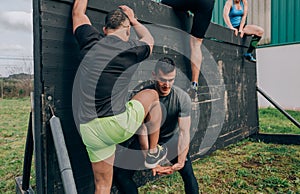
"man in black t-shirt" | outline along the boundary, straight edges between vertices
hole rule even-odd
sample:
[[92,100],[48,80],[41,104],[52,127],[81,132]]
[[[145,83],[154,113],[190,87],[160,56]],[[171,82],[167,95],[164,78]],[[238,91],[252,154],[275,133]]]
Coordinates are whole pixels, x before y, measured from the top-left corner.
[[[163,114],[163,122],[160,129],[159,144],[163,145],[164,144],[168,149],[167,159],[171,162],[171,165],[163,166],[157,166],[156,168],[152,169],[153,175],[171,174],[175,171],[179,172],[184,182],[185,190],[186,194],[198,194],[199,192],[198,184],[193,172],[191,161],[188,153],[190,138],[191,114],[191,100],[188,94],[174,84],[176,73],[175,65],[172,59],[166,57],[159,60],[156,65],[153,74],[155,82],[154,84],[145,87],[145,89],[154,89],[158,92]],[[148,145],[147,136],[135,136],[122,144],[130,149],[118,152],[116,156],[116,162],[114,174],[114,183],[122,194],[134,194],[138,193],[137,184],[132,180],[135,170],[140,168],[141,163],[136,160],[143,160],[142,151],[132,151],[137,149],[148,150]],[[127,161],[128,165],[124,165],[125,160]],[[122,166],[117,163],[121,161]],[[133,164],[137,166],[132,166]]]
[[[113,167],[116,145],[130,138],[139,128],[145,122],[149,124],[151,133],[149,135],[150,142],[149,151],[146,157],[148,168],[154,168],[166,154],[166,149],[157,145],[161,118],[161,110],[158,93],[152,89],[145,90],[138,93],[130,101],[128,98],[128,87],[131,77],[138,67],[138,63],[144,60],[151,54],[154,42],[153,38],[147,28],[139,22],[134,16],[133,10],[127,6],[123,5],[118,8],[108,13],[105,19],[104,34],[103,36],[92,26],[90,21],[86,14],[88,0],[75,0],[72,13],[73,25],[73,32],[79,45],[82,56],[82,60],[77,72],[74,82],[73,93],[73,108],[78,122],[80,126],[80,134],[85,145],[91,162],[94,175],[95,185],[95,193],[110,193],[112,181]],[[137,34],[138,40],[129,40],[131,25]]]

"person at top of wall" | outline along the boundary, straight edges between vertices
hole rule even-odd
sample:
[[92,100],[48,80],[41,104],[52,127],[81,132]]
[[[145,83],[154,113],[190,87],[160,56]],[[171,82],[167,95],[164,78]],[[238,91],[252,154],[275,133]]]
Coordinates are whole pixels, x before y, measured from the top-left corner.
[[[198,81],[200,73],[200,70],[202,62],[202,54],[201,47],[203,40],[205,34],[207,30],[211,20],[215,1],[213,0],[162,0],[161,3],[168,5],[179,11],[190,11],[194,14],[192,28],[190,34],[192,35],[190,41],[191,55],[190,55],[192,75],[191,80],[191,88],[196,91],[194,94],[196,94],[198,88]],[[193,101],[194,97],[195,96],[191,96]]]
[[257,46],[257,45],[264,33],[264,29],[256,25],[248,25],[246,21],[248,12],[248,1],[246,0],[227,0],[224,6],[223,13],[223,18],[226,24],[230,29],[234,30],[234,32],[236,36],[240,33],[240,37],[244,37],[244,34],[248,35],[252,35],[252,39],[251,40],[250,45],[247,51],[244,55],[245,59],[249,60],[251,62],[256,62],[256,60],[253,55],[252,53]]

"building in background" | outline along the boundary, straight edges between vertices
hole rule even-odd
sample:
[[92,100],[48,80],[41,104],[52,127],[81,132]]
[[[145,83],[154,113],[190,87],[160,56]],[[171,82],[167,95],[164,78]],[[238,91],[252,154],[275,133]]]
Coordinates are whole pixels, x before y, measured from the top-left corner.
[[[258,86],[263,90],[285,109],[300,110],[300,63],[297,56],[300,54],[300,0],[248,0],[249,6],[248,23],[258,25],[264,28],[265,32],[263,37],[257,50],[257,62]],[[225,26],[222,15],[225,0],[216,1],[212,22]],[[258,103],[260,107],[267,107],[272,105],[259,95]]]
[[[293,43],[300,42],[300,0],[248,0],[249,6],[248,23],[258,25],[264,28],[265,32],[263,39],[261,41],[262,44],[266,44],[273,45]],[[225,26],[222,15],[225,2],[225,0],[215,1],[215,4],[212,22]]]
[[[300,44],[288,44],[279,46],[267,47],[261,48],[257,50],[257,56],[258,60],[257,67],[258,86],[270,96],[275,101],[285,109],[296,110],[300,110],[300,75],[300,63],[298,57],[300,50]],[[259,94],[258,102],[260,107],[269,107],[271,104],[260,95]]]
[[[296,58],[298,53],[300,53],[300,0],[248,0],[249,6],[248,23],[259,25],[264,28],[265,33],[261,41],[261,46],[257,49],[258,69],[258,85],[277,101],[278,98],[278,103],[289,109],[292,109],[300,107],[300,100],[291,99],[299,96],[300,90],[295,89],[300,83],[300,76],[294,76],[294,72],[300,72],[300,66]],[[32,56],[0,56],[0,77],[8,77],[9,75],[22,73],[33,74],[33,63]],[[225,0],[216,0],[212,20],[215,23],[225,26],[222,15],[225,2]],[[262,103],[259,99],[259,106],[267,106],[267,103]],[[278,85],[278,80],[285,80]],[[31,7],[32,2],[28,1]],[[280,75],[276,73],[281,71]]]

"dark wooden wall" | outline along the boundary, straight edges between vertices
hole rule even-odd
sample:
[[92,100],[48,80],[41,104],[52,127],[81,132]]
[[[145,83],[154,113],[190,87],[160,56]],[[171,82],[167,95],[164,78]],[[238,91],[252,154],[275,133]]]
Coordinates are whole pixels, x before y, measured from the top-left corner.
[[[48,122],[51,116],[49,106],[53,108],[56,116],[60,118],[71,162],[78,193],[93,193],[93,177],[88,157],[75,125],[72,110],[72,90],[74,78],[79,64],[79,49],[72,33],[72,26],[71,13],[73,0],[42,0],[33,2],[34,14],[34,65],[35,69],[34,112],[34,130],[36,175],[37,193],[64,193],[53,142]],[[258,128],[256,85],[256,65],[243,60],[242,55],[249,42],[249,38],[241,39],[234,36],[230,30],[211,23],[204,40],[202,73],[200,77],[200,86],[199,103],[193,103],[192,128],[193,136],[190,151],[193,160],[208,154],[215,150],[236,142],[256,132]],[[175,59],[183,74],[190,78],[190,70],[186,57],[182,56],[188,53],[188,39],[179,37],[178,31],[169,27],[174,27],[185,31],[190,29],[192,18],[185,13],[177,13],[169,7],[147,0],[100,0],[89,0],[87,13],[94,25],[100,27],[103,23],[106,12],[113,9],[122,4],[126,4],[134,9],[139,20],[146,24],[155,24],[151,30],[159,28],[161,33],[153,33],[157,45],[151,58],[155,60],[161,56],[167,55]],[[143,66],[139,71],[138,77],[132,81],[132,87],[150,75],[151,69]],[[179,79],[178,84],[185,88],[184,81]]]

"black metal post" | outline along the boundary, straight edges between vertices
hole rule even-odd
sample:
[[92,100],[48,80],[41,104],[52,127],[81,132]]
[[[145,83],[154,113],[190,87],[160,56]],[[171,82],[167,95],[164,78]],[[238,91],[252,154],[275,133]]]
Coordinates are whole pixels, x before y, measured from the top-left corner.
[[31,166],[32,162],[33,150],[33,146],[34,142],[33,141],[32,122],[32,112],[30,112],[30,114],[28,128],[26,141],[24,159],[23,167],[22,186],[22,190],[26,191],[29,189],[30,177]]
[[300,123],[296,120],[284,110],[283,109],[282,107],[273,100],[272,100],[270,96],[269,96],[258,87],[257,86],[257,91],[263,96],[272,104],[283,114],[292,122],[299,128],[300,128]]

